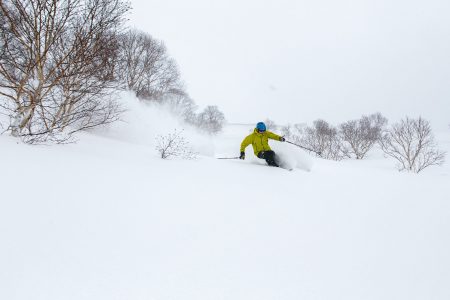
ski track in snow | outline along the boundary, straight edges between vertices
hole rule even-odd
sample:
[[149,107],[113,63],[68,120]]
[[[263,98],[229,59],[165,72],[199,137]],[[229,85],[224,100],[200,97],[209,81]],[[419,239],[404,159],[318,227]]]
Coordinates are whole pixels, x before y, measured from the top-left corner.
[[[154,148],[154,137],[180,125],[152,107],[138,110],[139,104],[131,102],[135,109],[128,113],[141,123],[121,123],[111,130],[81,135],[79,143],[62,146],[27,146],[8,136],[0,136],[0,299],[15,300],[125,299],[129,300],[216,299],[250,300],[279,299],[367,299],[450,300],[450,166],[431,168],[419,175],[396,172],[393,161],[381,158],[375,151],[368,160],[335,162],[310,157],[304,152],[285,144],[271,142],[273,149],[285,159],[287,165],[297,167],[291,172],[266,166],[247,148],[247,160],[218,160],[213,157],[238,155],[240,141],[251,129],[244,126],[228,126],[222,136],[212,141],[186,128],[186,135],[202,154],[196,161],[160,160]],[[442,139],[441,145],[450,149],[449,141]]]

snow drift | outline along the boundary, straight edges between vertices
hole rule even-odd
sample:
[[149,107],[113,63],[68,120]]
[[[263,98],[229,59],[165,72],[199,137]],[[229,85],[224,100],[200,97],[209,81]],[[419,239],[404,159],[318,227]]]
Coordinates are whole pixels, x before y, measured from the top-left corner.
[[213,156],[213,145],[210,138],[200,132],[196,128],[185,123],[177,118],[166,108],[158,103],[144,102],[136,98],[132,92],[123,92],[120,100],[120,104],[125,111],[122,116],[121,121],[117,122],[106,128],[99,128],[95,130],[96,134],[125,142],[149,146],[153,150],[155,146],[155,138],[160,135],[166,135],[175,131],[173,130],[183,131],[183,135],[189,142],[195,151],[203,155]]

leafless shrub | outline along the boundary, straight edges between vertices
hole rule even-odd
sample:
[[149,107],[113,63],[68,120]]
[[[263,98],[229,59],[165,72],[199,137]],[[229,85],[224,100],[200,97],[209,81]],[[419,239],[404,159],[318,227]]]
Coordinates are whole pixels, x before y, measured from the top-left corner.
[[0,58],[0,95],[8,99],[0,103],[3,110],[7,112],[11,118],[10,129],[13,135],[22,136],[26,142],[38,142],[53,138],[58,141],[58,136],[69,136],[75,132],[118,120],[119,109],[112,99],[116,88],[113,73],[117,56],[117,34],[123,23],[125,14],[129,9],[128,4],[121,0],[62,0],[48,1],[6,0],[0,2],[0,10],[3,22],[0,23],[0,43],[2,47]]
[[387,123],[387,119],[378,113],[367,116],[363,116],[358,120],[347,121],[339,126],[339,132],[343,141],[348,148],[348,153],[358,159],[363,159],[369,150],[378,142],[381,137],[382,132]]
[[320,119],[313,122],[313,127],[306,127],[302,136],[299,142],[300,145],[305,147],[311,149],[317,153],[320,153],[322,158],[333,160],[341,160],[349,156],[339,136],[338,131],[336,128],[325,121]]
[[281,127],[282,134],[287,140],[307,149],[311,149],[316,155],[326,159],[337,160],[341,160],[348,156],[340,138],[337,129],[325,121],[321,119],[314,121],[312,128],[303,123],[291,124]]
[[219,110],[217,106],[207,106],[204,111],[199,114],[197,118],[197,126],[201,129],[205,131],[210,134],[215,134],[219,133],[222,129],[225,122],[225,118],[223,113]]
[[117,70],[116,75],[126,89],[133,90],[138,98],[148,100],[157,100],[167,93],[174,89],[180,89],[180,76],[175,61],[169,57],[164,42],[153,39],[149,34],[135,30],[130,30],[120,37],[119,42],[120,51],[119,58],[119,64]]
[[268,118],[264,121],[264,122],[266,126],[266,129],[270,131],[276,131],[278,127],[278,125],[272,120]]
[[296,124],[289,124],[280,128],[283,137],[285,137],[287,141],[288,140],[293,142],[297,144],[301,143],[301,139],[304,134],[305,130],[305,129],[307,125],[303,123],[298,123]]
[[395,159],[398,163],[398,167],[399,171],[406,171],[418,173],[430,166],[443,164],[445,159],[445,152],[438,151],[429,122],[421,118],[413,119],[407,117],[399,122],[392,125],[390,129],[386,131],[380,141],[381,147],[385,154]]
[[189,144],[185,139],[180,131],[175,130],[174,132],[166,135],[161,135],[156,138],[156,150],[159,152],[162,159],[166,159],[170,157],[179,157],[185,159],[196,159],[197,153],[193,151]]

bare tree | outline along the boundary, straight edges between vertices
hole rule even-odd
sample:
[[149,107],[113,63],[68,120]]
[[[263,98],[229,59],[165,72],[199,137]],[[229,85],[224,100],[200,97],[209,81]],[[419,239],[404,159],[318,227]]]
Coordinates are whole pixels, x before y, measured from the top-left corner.
[[192,98],[190,98],[188,94],[184,91],[179,89],[172,89],[160,98],[159,97],[159,102],[163,105],[167,106],[169,110],[176,116],[188,123],[195,125],[197,117],[195,111],[197,110],[197,106]]
[[170,157],[179,157],[185,159],[192,159],[196,158],[197,154],[192,149],[189,144],[185,139],[180,131],[175,130],[174,132],[166,135],[161,135],[156,138],[156,150],[159,152],[162,159],[166,159]]
[[385,154],[395,159],[398,163],[398,169],[401,171],[406,171],[418,173],[430,166],[443,164],[445,159],[445,152],[438,151],[429,122],[421,118],[413,119],[407,118],[402,120],[398,123],[394,124],[383,136],[380,142],[381,147]]
[[337,160],[341,160],[348,156],[348,153],[343,145],[338,133],[338,130],[327,122],[319,119],[313,122],[313,126],[305,128],[303,135],[299,142],[300,145],[305,147],[311,149],[317,153],[320,153],[320,156],[326,159]]
[[222,129],[225,122],[225,118],[223,113],[219,110],[217,106],[207,106],[204,111],[199,114],[197,118],[197,126],[202,129],[211,134],[215,134],[219,133]]
[[357,159],[363,159],[367,153],[379,140],[382,132],[387,123],[387,119],[380,114],[382,113],[376,113],[368,116],[363,116],[358,120],[347,121],[339,126],[339,132],[343,141],[349,149],[349,154],[353,155]]
[[3,49],[0,59],[0,95],[8,99],[1,105],[11,116],[11,131],[14,135],[23,136],[28,142],[42,141],[55,136],[60,132],[71,133],[117,120],[119,111],[117,105],[111,99],[116,90],[113,72],[116,63],[117,41],[116,36],[124,21],[124,15],[129,9],[129,4],[121,0],[56,0],[50,1],[0,0],[0,9],[4,23],[0,23],[0,38]]
[[153,39],[149,34],[135,30],[130,30],[122,35],[119,40],[120,46],[119,64],[116,74],[117,78],[121,81],[125,88],[134,91],[138,98],[148,100],[155,100],[174,89],[180,89],[180,76],[175,61],[169,57],[167,50],[163,42]]

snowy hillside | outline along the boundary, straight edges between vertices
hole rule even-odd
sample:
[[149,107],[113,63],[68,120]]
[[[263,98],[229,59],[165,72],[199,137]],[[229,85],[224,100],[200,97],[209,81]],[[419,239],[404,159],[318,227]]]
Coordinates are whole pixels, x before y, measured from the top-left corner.
[[[155,136],[183,126],[167,113],[154,107],[145,107],[131,99],[125,121],[109,129],[81,135],[77,144],[46,146],[27,146],[6,135],[0,137],[0,300],[90,300],[115,299],[138,300],[197,300],[228,299],[232,300],[365,299],[450,300],[450,163],[430,169],[419,175],[397,172],[392,161],[373,153],[368,160],[335,162],[316,159],[290,145],[272,142],[271,146],[297,168],[292,171],[267,167],[247,149],[247,160],[218,160],[214,157],[238,155],[240,141],[253,128],[243,125],[229,125],[222,136],[211,139],[186,128],[184,132],[190,143],[201,154],[197,160],[161,160],[154,148]],[[450,150],[449,136],[441,135],[438,141],[444,150]]]

